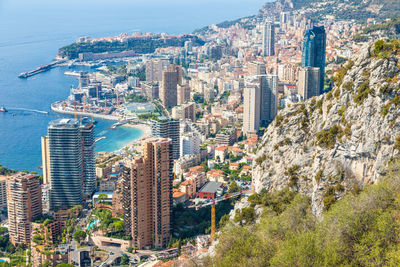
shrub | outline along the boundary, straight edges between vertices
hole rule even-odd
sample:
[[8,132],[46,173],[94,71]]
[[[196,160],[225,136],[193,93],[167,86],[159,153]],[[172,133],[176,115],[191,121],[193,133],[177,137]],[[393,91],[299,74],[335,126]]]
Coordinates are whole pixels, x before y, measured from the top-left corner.
[[335,187],[336,192],[344,191],[345,189],[343,185],[339,183],[337,183]]
[[328,114],[333,105],[332,104],[331,102],[330,104],[328,104],[327,108],[327,112]]
[[283,117],[282,116],[278,114],[279,115],[276,115],[275,119],[275,123],[276,127],[280,127],[282,120],[283,122]]
[[329,91],[326,97],[328,99],[326,100],[331,100],[332,98],[332,91]]
[[340,95],[340,89],[338,88],[334,91],[334,95],[336,99],[338,99]]
[[301,124],[301,128],[302,130],[306,130],[307,126],[308,128],[308,124],[307,120],[302,120],[300,124]]
[[392,40],[388,42],[386,42],[383,40],[379,40],[375,42],[374,48],[372,54],[374,56],[379,58],[383,58],[387,59],[391,55],[392,51],[398,51],[400,47],[399,41],[397,40]]
[[284,140],[284,144],[286,145],[290,145],[292,141],[291,140],[289,137],[285,137]]
[[344,134],[349,137],[352,135],[352,131],[350,127],[346,127],[344,130]]
[[396,136],[394,147],[395,149],[400,150],[400,136],[398,136],[397,138]]
[[316,99],[314,98],[312,98],[310,104],[312,105],[310,106],[315,106],[316,104]]
[[300,168],[300,166],[298,165],[294,165],[287,169],[287,172],[286,170],[285,175],[289,176],[289,187],[297,186],[298,178],[298,171]]
[[256,163],[257,165],[261,165],[261,163],[265,161],[266,157],[266,156],[264,153],[263,155],[259,157],[256,159]]
[[323,112],[322,113],[323,101],[322,99],[318,101],[317,100],[316,107],[317,108],[318,108],[320,112],[321,115]]
[[369,80],[365,80],[358,88],[357,92],[355,95],[353,99],[355,103],[360,104],[367,98],[369,94],[373,92],[373,91],[369,86]]
[[391,98],[391,101],[383,107],[382,111],[381,112],[382,117],[385,118],[385,117],[389,112],[390,109],[393,104],[397,106],[397,104],[398,106],[400,102],[400,98],[397,94],[392,100]]
[[344,83],[342,87],[344,87],[342,88],[348,91],[351,91],[353,89],[354,85],[354,83],[352,82],[348,82]]
[[240,210],[237,210],[233,221],[242,223],[243,220],[245,224],[249,224],[253,223],[256,217],[256,215],[254,207],[250,206],[251,207],[244,208]]
[[390,108],[390,106],[392,105],[385,105],[382,110],[381,113],[381,114],[384,119],[389,112]]
[[386,84],[385,85],[381,87],[379,91],[380,91],[381,94],[390,94],[392,91],[391,87],[390,89],[389,86],[390,85]]
[[323,146],[326,148],[333,148],[336,143],[336,141],[337,137],[341,137],[343,135],[343,131],[340,125],[334,125],[328,130],[321,130],[323,131],[317,133],[316,137],[317,141],[317,144],[322,147]]
[[323,200],[324,208],[324,210],[330,210],[328,209],[332,206],[331,205],[335,203],[336,201],[335,197],[331,195],[327,195],[329,196],[325,196]]
[[355,63],[351,60],[348,60],[347,64],[336,72],[335,76],[334,76],[333,80],[337,86],[340,86],[342,83],[344,76],[347,74],[348,70],[352,68],[354,64]]
[[346,109],[346,107],[345,106],[341,106],[337,111],[338,115],[342,117],[344,116]]

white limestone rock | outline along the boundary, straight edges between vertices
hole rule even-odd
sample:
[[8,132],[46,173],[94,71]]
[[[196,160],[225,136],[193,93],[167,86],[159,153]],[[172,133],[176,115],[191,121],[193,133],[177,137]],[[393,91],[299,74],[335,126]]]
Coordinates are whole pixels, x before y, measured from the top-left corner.
[[[279,112],[283,119],[278,127],[275,120],[267,129],[260,143],[255,160],[253,170],[253,180],[257,193],[263,189],[272,190],[278,190],[289,186],[295,190],[311,197],[313,212],[318,215],[322,213],[324,206],[323,201],[325,192],[328,186],[344,187],[344,191],[338,189],[335,194],[336,199],[342,197],[346,192],[358,187],[362,188],[366,184],[376,183],[384,173],[384,167],[391,158],[396,156],[399,152],[394,146],[396,139],[400,134],[399,105],[392,104],[386,116],[382,115],[382,111],[396,96],[400,98],[399,81],[397,77],[399,70],[398,64],[400,56],[392,54],[389,59],[371,57],[372,48],[370,44],[363,47],[357,54],[352,57],[354,64],[347,72],[340,87],[333,88],[330,100],[327,94],[322,95],[294,105]],[[335,144],[331,147],[317,144],[317,134],[323,130],[328,131],[335,125],[339,125],[343,134],[337,136]],[[367,97],[358,103],[354,102],[354,97],[358,94],[359,86],[369,80],[369,91]],[[287,171],[295,165],[299,166],[296,176],[298,180],[293,184]],[[347,90],[342,86],[350,81],[354,84],[352,90]],[[322,114],[314,104],[322,100]],[[300,109],[304,103],[308,114],[307,118]],[[390,93],[381,91],[382,86],[388,86]],[[323,174],[319,181],[315,178],[321,170]],[[334,91],[340,90],[340,94],[336,99]],[[306,127],[302,127],[302,121],[308,120]],[[344,109],[343,115],[337,113]],[[241,201],[239,205],[245,206]]]

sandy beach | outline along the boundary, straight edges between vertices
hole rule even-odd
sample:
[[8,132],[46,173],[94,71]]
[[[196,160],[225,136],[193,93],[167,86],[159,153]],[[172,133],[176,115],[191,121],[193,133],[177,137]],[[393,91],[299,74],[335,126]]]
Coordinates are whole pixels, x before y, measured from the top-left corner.
[[143,133],[143,135],[138,139],[136,139],[131,142],[124,147],[130,146],[136,143],[140,142],[145,139],[151,136],[151,128],[149,125],[145,124],[126,124],[120,127],[129,127],[138,129],[142,131]]

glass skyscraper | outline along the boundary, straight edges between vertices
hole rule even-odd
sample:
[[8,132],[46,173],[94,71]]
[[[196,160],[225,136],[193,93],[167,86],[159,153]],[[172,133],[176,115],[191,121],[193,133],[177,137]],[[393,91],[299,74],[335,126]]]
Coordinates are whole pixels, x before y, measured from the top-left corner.
[[84,118],[81,123],[80,127],[83,145],[83,162],[84,184],[84,193],[85,197],[90,197],[94,193],[96,185],[96,172],[95,167],[96,169],[95,154],[95,139],[94,130],[95,126],[88,118]]
[[151,132],[153,137],[171,138],[172,142],[172,152],[171,150],[172,156],[170,157],[174,160],[178,159],[180,154],[180,122],[177,120],[175,120],[167,118],[160,118],[162,119],[155,120],[151,120]]
[[263,56],[274,56],[275,54],[275,50],[274,46],[275,40],[275,25],[271,22],[266,22],[262,27],[262,52]]
[[74,205],[80,205],[85,196],[89,196],[94,192],[96,179],[95,173],[94,136],[94,125],[90,122],[86,121],[82,121],[82,125],[78,120],[72,119],[61,119],[50,122],[48,129],[49,150],[50,172],[50,208],[54,210],[60,208],[67,208]]
[[302,51],[302,67],[318,67],[320,70],[320,95],[323,91],[324,87],[325,63],[326,53],[326,34],[324,26],[313,26],[313,28],[306,30],[304,37]]

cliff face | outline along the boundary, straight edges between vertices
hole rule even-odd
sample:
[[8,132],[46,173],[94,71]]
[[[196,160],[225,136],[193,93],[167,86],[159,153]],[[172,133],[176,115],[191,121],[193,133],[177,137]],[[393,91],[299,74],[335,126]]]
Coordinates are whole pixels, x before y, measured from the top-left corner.
[[253,179],[257,193],[263,189],[272,190],[281,189],[288,186],[311,197],[313,212],[318,215],[332,202],[344,195],[346,191],[357,190],[367,184],[378,182],[383,173],[385,164],[399,153],[400,145],[400,76],[398,76],[400,59],[399,46],[397,42],[365,46],[358,54],[353,56],[336,76],[336,86],[331,92],[288,107],[280,112],[273,123],[268,127],[259,146],[253,169]]

